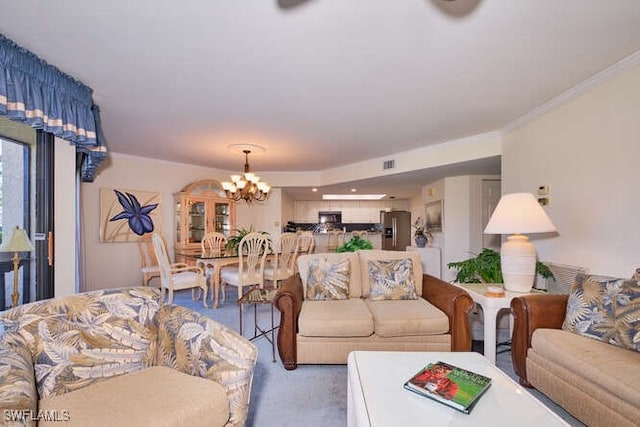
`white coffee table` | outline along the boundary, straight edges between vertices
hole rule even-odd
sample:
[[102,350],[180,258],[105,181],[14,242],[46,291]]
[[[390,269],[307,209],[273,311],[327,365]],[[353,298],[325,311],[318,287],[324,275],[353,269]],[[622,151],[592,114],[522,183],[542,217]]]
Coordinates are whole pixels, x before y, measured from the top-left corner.
[[[348,354],[348,427],[385,427],[430,425],[435,426],[447,426],[534,427],[569,426],[567,423],[480,354],[471,352],[458,353],[444,352],[375,352],[358,351]],[[402,384],[420,369],[430,362],[435,362],[440,360],[479,373],[492,378],[492,385],[480,399],[470,414],[464,414],[442,404],[404,389]]]

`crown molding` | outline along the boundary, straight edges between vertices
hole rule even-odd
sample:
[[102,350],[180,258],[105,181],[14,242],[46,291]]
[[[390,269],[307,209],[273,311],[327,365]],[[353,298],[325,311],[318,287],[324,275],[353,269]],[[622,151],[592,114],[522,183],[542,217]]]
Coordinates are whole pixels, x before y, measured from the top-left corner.
[[591,90],[597,86],[614,78],[634,67],[640,65],[640,49],[632,54],[615,63],[578,84],[508,124],[499,131],[503,135],[517,128],[522,126],[570,101]]

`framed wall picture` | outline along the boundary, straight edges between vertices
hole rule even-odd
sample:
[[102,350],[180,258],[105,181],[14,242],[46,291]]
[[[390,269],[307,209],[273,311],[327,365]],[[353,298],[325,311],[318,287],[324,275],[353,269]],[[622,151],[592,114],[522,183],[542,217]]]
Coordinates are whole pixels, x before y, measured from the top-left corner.
[[100,242],[136,242],[140,236],[157,230],[161,230],[159,206],[161,199],[161,193],[144,191],[107,188],[100,188]]
[[442,232],[443,216],[443,200],[439,200],[425,204],[425,213],[426,223],[427,229],[433,232]]

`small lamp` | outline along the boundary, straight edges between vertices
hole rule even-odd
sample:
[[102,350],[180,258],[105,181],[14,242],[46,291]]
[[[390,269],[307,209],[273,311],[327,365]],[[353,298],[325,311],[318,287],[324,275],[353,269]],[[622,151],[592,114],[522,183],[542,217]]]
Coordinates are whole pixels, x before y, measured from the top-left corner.
[[557,231],[555,227],[544,210],[531,193],[513,193],[502,196],[491,217],[484,231],[485,234],[511,234],[501,246],[501,266],[505,289],[517,292],[529,292],[533,285],[536,272],[536,251],[534,246],[523,233],[540,233]]
[[18,285],[18,275],[20,259],[18,253],[19,252],[32,252],[34,249],[24,229],[22,229],[16,226],[10,239],[9,243],[0,247],[0,252],[14,252],[13,260],[14,272],[13,294],[11,295],[12,301],[12,307],[17,307],[20,295]]

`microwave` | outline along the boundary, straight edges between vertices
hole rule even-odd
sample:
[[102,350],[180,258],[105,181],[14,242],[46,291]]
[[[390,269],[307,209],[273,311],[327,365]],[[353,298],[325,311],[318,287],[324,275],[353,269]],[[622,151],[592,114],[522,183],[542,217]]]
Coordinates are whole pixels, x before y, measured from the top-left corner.
[[322,224],[338,224],[342,223],[342,215],[341,211],[320,211],[318,214],[318,222]]

